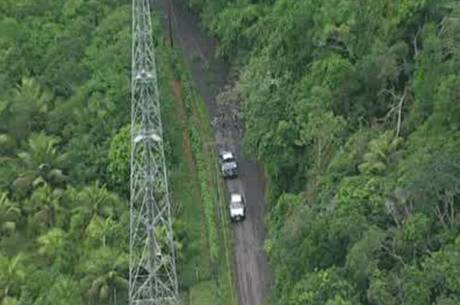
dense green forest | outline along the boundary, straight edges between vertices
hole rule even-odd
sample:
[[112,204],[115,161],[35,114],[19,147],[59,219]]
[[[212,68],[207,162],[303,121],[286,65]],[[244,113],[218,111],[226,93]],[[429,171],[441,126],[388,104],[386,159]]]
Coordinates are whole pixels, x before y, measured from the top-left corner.
[[108,304],[126,294],[128,263],[128,234],[126,229],[129,222],[126,190],[116,188],[116,179],[110,178],[118,173],[109,171],[109,150],[112,139],[119,129],[129,121],[130,21],[130,7],[119,1],[0,1],[0,243],[0,301],[1,305],[24,304]]
[[[128,252],[129,215],[128,210],[129,162],[129,146],[131,42],[131,2],[116,0],[73,0],[61,1],[39,0],[1,0],[0,5],[0,305],[38,305],[127,304]],[[189,304],[233,304],[230,258],[225,253],[228,232],[221,231],[225,226],[214,219],[217,190],[207,189],[217,185],[213,159],[209,152],[202,151],[200,143],[208,141],[211,134],[208,125],[200,126],[196,122],[205,122],[203,104],[190,85],[177,52],[166,47],[159,18],[155,16],[153,25],[163,116],[168,123],[165,127],[165,145],[174,207],[180,289]],[[191,108],[197,118],[190,117]],[[182,116],[177,120],[178,107]],[[194,159],[201,161],[195,167]]]
[[245,152],[263,162],[268,178],[268,236],[265,245],[274,274],[271,303],[282,305],[397,305],[453,305],[460,304],[460,69],[460,5],[458,1],[420,0],[189,0],[189,5],[199,13],[204,26],[218,38],[220,55],[232,62],[239,75],[230,95],[243,106],[245,121]]
[[[219,39],[219,55],[232,62],[239,75],[228,97],[242,103],[245,120],[244,152],[262,161],[268,180],[268,235],[265,245],[274,274],[270,303],[276,305],[432,305],[460,305],[460,30],[460,4],[452,0],[187,0],[200,15],[204,26]],[[128,185],[131,16],[129,0],[0,0],[0,305],[125,304],[128,272]],[[160,36],[155,37],[164,116],[169,123],[165,127],[167,161],[177,216],[175,223],[181,291],[190,291],[187,304],[234,304],[225,222],[217,218],[215,204],[221,196],[211,153],[202,147],[211,137],[203,105],[191,87],[175,52],[167,50]],[[158,19],[154,19],[155,34],[162,30]],[[187,203],[202,203],[184,213]]]

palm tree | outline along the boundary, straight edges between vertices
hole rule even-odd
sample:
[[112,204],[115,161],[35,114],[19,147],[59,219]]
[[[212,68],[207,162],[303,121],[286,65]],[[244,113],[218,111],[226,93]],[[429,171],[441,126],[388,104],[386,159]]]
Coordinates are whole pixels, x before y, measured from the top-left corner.
[[[8,189],[16,178],[17,176],[17,169],[18,167],[16,158],[4,156],[0,156],[0,188],[4,189]],[[0,142],[0,146],[2,145]]]
[[84,276],[82,280],[82,286],[86,291],[87,299],[93,304],[114,304],[119,297],[127,294],[128,288],[128,283],[127,278],[128,272],[127,268],[128,264],[128,255],[117,250],[107,247],[102,247],[97,250],[91,252],[86,259],[82,260],[83,262],[79,269]]
[[66,251],[68,247],[67,239],[67,235],[62,229],[56,228],[51,229],[51,230],[37,238],[37,242],[39,246],[38,251],[39,254],[44,256],[48,263],[50,263],[60,256],[65,256]]
[[89,224],[86,228],[86,232],[85,233],[87,241],[90,245],[98,245],[102,244],[103,248],[110,242],[115,234],[115,232],[118,227],[118,223],[114,221],[111,217],[104,219],[96,214],[91,220]]
[[17,204],[9,200],[6,193],[0,192],[0,233],[6,233],[13,234],[16,230],[17,224],[20,219],[21,210]]
[[0,121],[4,123],[7,130],[11,134],[19,141],[25,138],[31,130],[41,129],[43,124],[45,121],[44,117],[48,111],[48,105],[52,99],[52,95],[41,87],[39,83],[34,78],[23,78],[21,84],[13,92],[8,102],[4,101],[0,107]]
[[71,230],[77,230],[84,231],[94,216],[98,216],[104,219],[109,218],[117,219],[120,215],[123,207],[126,209],[117,195],[108,191],[106,188],[100,186],[99,183],[95,183],[94,185],[87,187],[80,191],[74,189],[70,191],[70,200],[75,207],[72,211]]
[[19,296],[20,292],[20,288],[26,276],[25,269],[23,265],[23,257],[21,253],[11,258],[5,256],[0,253],[0,300],[3,300]]
[[55,226],[62,228],[66,226],[68,219],[68,211],[63,205],[62,195],[59,189],[52,189],[45,181],[43,184],[34,190],[31,196],[24,201],[24,211],[28,218],[29,229],[33,231],[43,231]]
[[[33,304],[40,305],[53,305],[57,304],[74,305],[83,305],[84,303],[82,299],[81,294],[80,288],[78,282],[71,276],[62,273],[58,273],[48,280],[44,282],[46,288],[39,293],[38,297]],[[31,302],[29,303],[25,302],[24,304],[31,304]]]
[[[7,156],[12,154],[17,144],[13,138],[9,135],[4,133],[0,133],[0,156]],[[1,101],[0,103],[0,117],[1,115]]]
[[1,304],[4,305],[17,305],[19,304],[19,300],[17,298],[13,297],[5,297],[2,302]]
[[20,174],[13,183],[13,186],[16,192],[17,197],[23,198],[30,193],[33,188],[44,184],[44,182],[57,186],[61,186],[66,182],[66,178],[61,169],[60,168],[64,163],[67,157],[67,154],[59,154],[55,146],[59,143],[59,139],[55,137],[46,135],[42,132],[33,134],[29,138],[27,147],[27,151],[20,152],[18,155],[19,161],[21,167]]
[[55,146],[61,141],[57,137],[49,136],[42,132],[39,133],[35,133],[30,136],[28,140],[27,151],[19,153],[18,156],[24,166],[31,174],[35,174],[37,176],[41,174],[48,173],[53,169],[61,168],[66,158],[66,155],[59,154]]

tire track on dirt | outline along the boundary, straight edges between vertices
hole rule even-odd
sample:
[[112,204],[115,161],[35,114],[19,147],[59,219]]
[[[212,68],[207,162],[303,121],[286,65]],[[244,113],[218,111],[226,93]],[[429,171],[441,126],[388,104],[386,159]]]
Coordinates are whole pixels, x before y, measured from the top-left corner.
[[[236,286],[240,305],[262,305],[267,296],[270,276],[266,256],[263,250],[263,242],[265,237],[264,218],[264,186],[263,172],[254,160],[250,160],[241,155],[240,143],[241,137],[238,128],[241,124],[237,116],[231,124],[212,124],[217,148],[224,148],[233,150],[238,158],[240,169],[240,175],[238,179],[226,181],[229,191],[243,191],[247,204],[247,216],[244,221],[233,225],[235,262]],[[229,68],[223,61],[215,58],[216,42],[201,30],[198,18],[192,14],[182,1],[172,0],[172,7],[170,11],[169,0],[155,0],[154,4],[161,10],[163,16],[167,16],[168,12],[172,12],[173,37],[176,45],[182,49],[195,86],[205,102],[210,116],[210,121],[214,121],[225,111],[224,107],[216,102],[216,96],[224,88],[227,83]]]

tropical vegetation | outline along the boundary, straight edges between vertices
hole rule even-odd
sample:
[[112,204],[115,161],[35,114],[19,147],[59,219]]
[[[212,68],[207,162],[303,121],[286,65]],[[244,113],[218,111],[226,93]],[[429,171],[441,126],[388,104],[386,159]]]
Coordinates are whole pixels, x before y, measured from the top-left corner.
[[[58,1],[0,0],[0,305],[53,305],[57,304],[80,305],[127,304],[129,258],[128,254],[129,224],[129,136],[130,103],[129,84],[131,61],[131,6],[129,2],[109,0],[76,0]],[[183,73],[179,53],[166,47],[159,17],[153,19],[155,44],[163,115],[169,123],[165,125],[165,148],[175,217],[174,223],[177,240],[179,282],[184,296],[190,290],[195,298],[209,298],[209,303],[190,301],[186,304],[214,304],[217,290],[231,291],[230,265],[223,254],[216,263],[206,245],[209,235],[204,223],[203,206],[195,204],[203,199],[200,192],[189,193],[199,183],[189,178],[197,174],[190,145],[183,148],[183,143],[191,143],[186,121],[175,120],[176,103],[184,103],[173,95],[174,84],[180,84]],[[214,159],[208,155],[201,163],[201,176],[215,177]],[[202,101],[190,92],[188,104],[201,107]],[[207,128],[196,126],[197,131],[204,140],[211,135]],[[225,246],[221,242],[213,247],[213,257]],[[223,234],[220,227],[212,229],[214,239]],[[222,266],[220,274],[212,274],[215,265]],[[217,193],[207,192],[207,196],[214,200]],[[187,85],[187,78],[183,77],[183,86]],[[194,226],[198,231],[187,230]],[[201,153],[198,146],[195,153]]]
[[245,151],[264,165],[268,179],[268,236],[265,246],[274,274],[270,304],[385,305],[407,304],[414,305],[451,305],[460,303],[460,77],[460,6],[458,2],[447,0],[237,0],[188,0],[190,6],[198,12],[206,29],[218,38],[220,55],[230,61],[239,73],[232,90],[235,103],[241,102],[245,119]]

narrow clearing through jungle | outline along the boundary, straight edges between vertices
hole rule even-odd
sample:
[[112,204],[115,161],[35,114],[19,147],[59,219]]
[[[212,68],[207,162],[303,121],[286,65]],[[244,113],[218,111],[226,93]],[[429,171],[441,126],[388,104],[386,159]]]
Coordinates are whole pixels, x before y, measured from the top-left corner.
[[238,178],[226,181],[229,192],[243,192],[247,205],[247,218],[242,222],[232,224],[234,235],[234,257],[237,293],[240,305],[262,305],[267,296],[268,290],[269,269],[266,256],[263,250],[263,242],[265,237],[264,218],[264,183],[262,170],[253,160],[249,160],[242,156],[240,148],[241,136],[241,122],[238,115],[232,115],[236,109],[228,109],[229,106],[216,102],[216,97],[228,82],[229,68],[224,61],[215,58],[216,41],[206,35],[200,27],[198,18],[192,14],[182,1],[172,1],[172,7],[169,7],[169,0],[159,0],[160,8],[165,17],[171,11],[174,42],[183,52],[187,65],[190,70],[196,88],[205,101],[214,131],[216,150],[225,149],[233,151],[236,155],[239,163],[240,173]]

